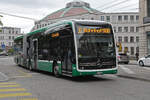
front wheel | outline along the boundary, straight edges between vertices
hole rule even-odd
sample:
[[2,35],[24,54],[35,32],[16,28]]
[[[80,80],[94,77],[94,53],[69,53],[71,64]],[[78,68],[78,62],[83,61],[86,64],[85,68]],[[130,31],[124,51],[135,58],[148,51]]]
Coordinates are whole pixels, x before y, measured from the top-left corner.
[[53,72],[56,77],[60,77],[59,70],[59,66],[58,65],[54,65]]
[[129,64],[129,62],[125,62],[125,64]]
[[145,66],[144,65],[143,61],[139,61],[139,65],[141,66]]

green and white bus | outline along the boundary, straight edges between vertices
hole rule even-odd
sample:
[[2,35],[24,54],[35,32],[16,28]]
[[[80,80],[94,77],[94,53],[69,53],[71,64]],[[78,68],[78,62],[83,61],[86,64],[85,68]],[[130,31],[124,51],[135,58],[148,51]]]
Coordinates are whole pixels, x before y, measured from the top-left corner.
[[31,70],[39,70],[51,72],[56,76],[64,75],[73,77],[77,76],[96,75],[101,74],[99,75],[108,74],[116,74],[118,69],[116,61],[116,55],[115,42],[114,35],[111,24],[106,22],[99,21],[93,20],[64,20],[66,21],[61,21],[42,28],[29,33],[26,35],[19,37],[14,40],[15,45],[14,46],[16,55],[14,61],[15,59],[16,64],[23,66]]

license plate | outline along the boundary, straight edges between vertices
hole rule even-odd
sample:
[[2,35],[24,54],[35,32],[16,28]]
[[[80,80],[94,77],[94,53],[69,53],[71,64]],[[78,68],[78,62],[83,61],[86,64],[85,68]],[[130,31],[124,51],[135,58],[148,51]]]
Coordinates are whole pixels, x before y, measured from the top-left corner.
[[97,72],[97,75],[102,75],[102,72]]

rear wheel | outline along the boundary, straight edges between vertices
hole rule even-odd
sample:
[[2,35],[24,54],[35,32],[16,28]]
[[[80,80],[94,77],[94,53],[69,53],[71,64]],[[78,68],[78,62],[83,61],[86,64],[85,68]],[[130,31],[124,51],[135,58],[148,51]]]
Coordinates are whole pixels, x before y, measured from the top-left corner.
[[56,77],[60,77],[59,70],[59,66],[56,64],[55,63],[53,70],[53,72]]
[[141,66],[145,66],[144,65],[143,61],[139,61],[139,65]]

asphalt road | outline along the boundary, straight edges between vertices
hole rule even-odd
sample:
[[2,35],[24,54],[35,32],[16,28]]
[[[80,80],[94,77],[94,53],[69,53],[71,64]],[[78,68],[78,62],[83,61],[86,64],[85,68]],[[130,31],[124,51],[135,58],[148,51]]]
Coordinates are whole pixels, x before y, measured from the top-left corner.
[[0,57],[0,100],[150,100],[150,68],[146,67],[140,67],[137,65],[119,65],[119,73],[116,75],[106,75],[91,77],[85,77],[73,78],[65,77],[57,78],[52,75],[52,74],[44,72],[39,71],[33,72],[29,71],[26,69],[15,65],[15,64],[12,57]]

